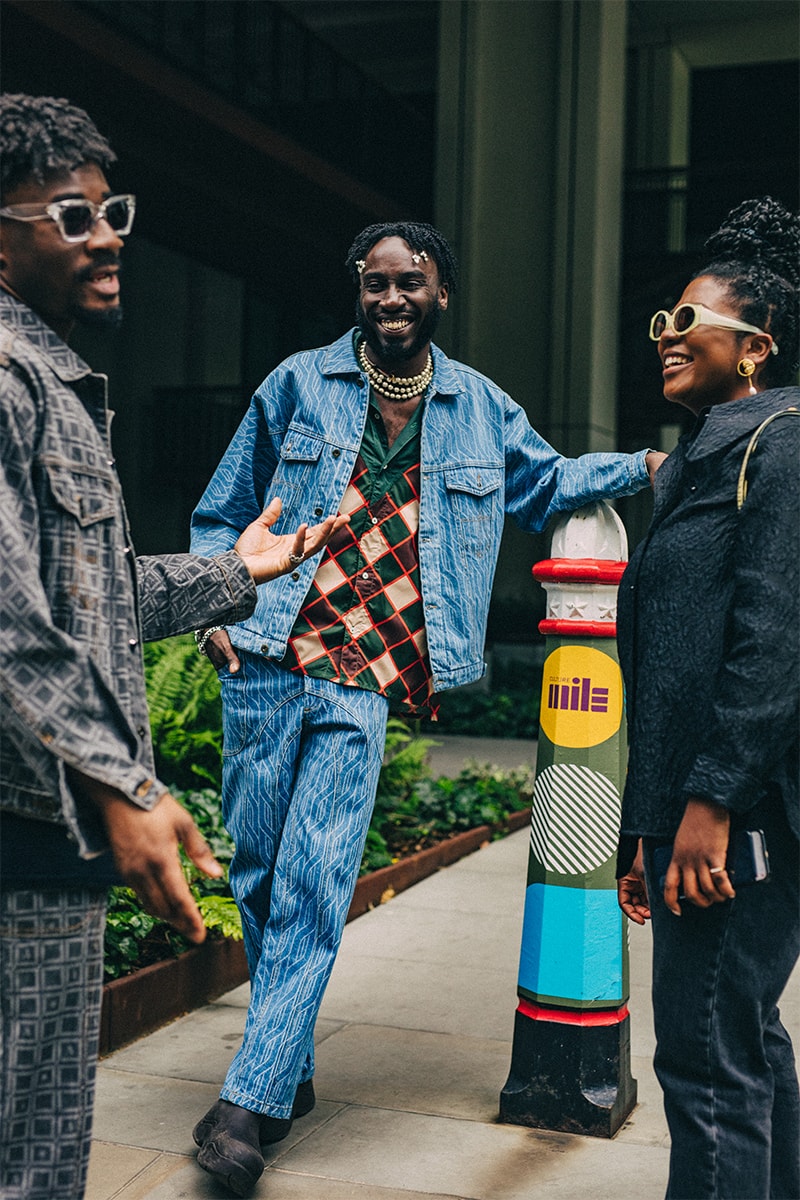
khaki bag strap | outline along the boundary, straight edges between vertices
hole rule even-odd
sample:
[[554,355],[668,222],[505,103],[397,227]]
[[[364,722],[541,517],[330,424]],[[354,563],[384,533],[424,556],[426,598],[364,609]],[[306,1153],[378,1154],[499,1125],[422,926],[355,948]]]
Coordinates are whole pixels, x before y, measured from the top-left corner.
[[800,410],[794,405],[771,415],[762,422],[752,436],[746,450],[739,474],[737,486],[737,510],[741,510],[747,495],[747,483],[746,474],[749,461],[757,445],[758,440],[762,432],[775,420],[780,417],[790,415],[800,416]]

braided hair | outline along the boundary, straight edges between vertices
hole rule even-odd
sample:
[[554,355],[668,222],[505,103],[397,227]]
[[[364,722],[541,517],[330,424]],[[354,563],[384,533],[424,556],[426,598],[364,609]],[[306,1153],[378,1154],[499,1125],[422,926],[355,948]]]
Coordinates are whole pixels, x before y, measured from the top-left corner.
[[769,332],[780,349],[778,355],[770,355],[761,375],[766,386],[781,386],[792,383],[800,365],[799,335],[800,309],[798,289],[800,282],[800,218],[770,196],[742,202],[729,213],[722,225],[704,244],[711,260],[693,277],[710,276],[724,283],[743,320]]
[[446,239],[431,224],[416,222],[391,222],[374,224],[365,228],[356,238],[348,252],[345,264],[355,282],[359,284],[360,276],[356,263],[364,259],[375,244],[384,238],[401,237],[414,251],[427,251],[436,262],[440,284],[445,285],[451,293],[455,291],[458,271],[457,262]]
[[70,171],[87,162],[96,163],[103,171],[115,161],[116,157],[107,141],[98,131],[86,112],[64,99],[5,93],[0,96],[0,189],[4,195],[31,177],[43,185],[47,175]]

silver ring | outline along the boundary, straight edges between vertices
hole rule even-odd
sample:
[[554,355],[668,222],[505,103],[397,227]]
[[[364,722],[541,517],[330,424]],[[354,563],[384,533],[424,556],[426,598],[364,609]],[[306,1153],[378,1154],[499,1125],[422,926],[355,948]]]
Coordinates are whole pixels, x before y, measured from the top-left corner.
[[716,874],[724,872],[726,868],[719,866],[721,867],[714,867],[709,869],[709,874]]
[[299,555],[290,552],[288,556],[290,564],[294,566],[300,565],[304,560],[304,555],[301,554]]

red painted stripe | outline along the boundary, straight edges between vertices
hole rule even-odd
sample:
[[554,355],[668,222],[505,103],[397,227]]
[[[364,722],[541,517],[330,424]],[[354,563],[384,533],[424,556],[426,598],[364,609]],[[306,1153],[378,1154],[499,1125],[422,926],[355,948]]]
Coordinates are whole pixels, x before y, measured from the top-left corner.
[[523,1015],[531,1019],[583,1026],[607,1026],[621,1023],[630,1015],[626,1004],[616,1010],[568,1010],[544,1008],[520,998],[517,1010]]
[[576,620],[561,618],[554,619],[550,618],[539,622],[539,632],[546,635],[563,635],[571,637],[616,637],[616,621],[603,622]]
[[531,568],[535,579],[546,580],[603,583],[618,583],[628,564],[624,561],[589,559],[551,559],[538,562]]

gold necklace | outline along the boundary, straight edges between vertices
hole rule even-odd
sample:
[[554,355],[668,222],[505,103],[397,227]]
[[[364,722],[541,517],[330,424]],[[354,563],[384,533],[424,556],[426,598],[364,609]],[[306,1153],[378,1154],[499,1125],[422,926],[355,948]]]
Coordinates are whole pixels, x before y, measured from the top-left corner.
[[361,340],[357,348],[357,356],[360,365],[367,375],[373,389],[389,399],[397,401],[408,400],[424,393],[432,379],[434,370],[432,358],[429,352],[426,366],[420,374],[410,377],[404,377],[387,374],[370,361],[366,354],[365,342]]

